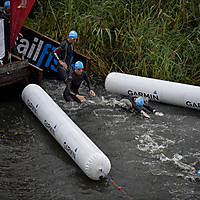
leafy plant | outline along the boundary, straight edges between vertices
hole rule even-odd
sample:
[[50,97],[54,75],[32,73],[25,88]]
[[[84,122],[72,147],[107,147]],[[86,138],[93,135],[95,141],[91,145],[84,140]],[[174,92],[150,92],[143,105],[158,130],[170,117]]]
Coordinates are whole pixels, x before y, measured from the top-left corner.
[[199,49],[200,45],[200,3],[196,0],[191,1],[185,0],[158,1],[150,0],[139,1],[123,0],[62,0],[58,1],[54,0],[38,0],[32,12],[32,17],[27,20],[27,25],[44,34],[56,40],[61,41],[71,29],[77,30],[79,37],[76,47],[79,51],[93,58],[93,72],[100,77],[103,78],[112,71],[127,73],[167,80],[185,83],[196,84],[200,84],[200,53]]

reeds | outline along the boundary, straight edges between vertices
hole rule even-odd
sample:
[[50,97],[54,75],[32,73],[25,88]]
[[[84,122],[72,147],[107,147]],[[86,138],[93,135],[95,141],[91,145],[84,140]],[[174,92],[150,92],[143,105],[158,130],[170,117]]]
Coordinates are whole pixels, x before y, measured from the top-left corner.
[[172,0],[168,1],[160,0],[159,1],[153,0],[133,0],[62,0],[58,1],[54,0],[46,0],[40,1],[38,0],[37,5],[38,10],[34,9],[34,14],[35,18],[27,21],[28,25],[45,34],[59,41],[66,37],[67,32],[74,28],[79,34],[79,40],[76,47],[81,52],[90,56],[94,59],[93,69],[98,76],[104,78],[110,71],[115,71],[179,82],[200,85],[200,4],[198,0]]

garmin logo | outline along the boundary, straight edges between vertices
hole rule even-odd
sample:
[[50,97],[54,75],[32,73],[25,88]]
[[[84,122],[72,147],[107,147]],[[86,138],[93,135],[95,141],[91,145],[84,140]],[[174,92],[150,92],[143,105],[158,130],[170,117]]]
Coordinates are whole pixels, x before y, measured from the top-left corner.
[[189,107],[198,108],[200,108],[200,103],[192,102],[190,101],[186,101],[186,105]]
[[27,105],[32,111],[33,112],[36,114],[37,114],[37,111],[38,103],[35,108],[34,106],[30,100],[28,98],[27,103]]
[[64,141],[64,146],[63,146],[65,150],[69,153],[69,156],[70,154],[73,159],[77,158],[76,157],[76,153],[74,153],[77,152],[77,147],[75,150],[75,152],[72,150],[70,146],[65,142]]
[[138,92],[134,91],[134,93],[132,90],[128,90],[128,95],[139,96],[141,96],[145,98],[149,98],[150,99],[159,101],[159,97],[156,91],[154,91],[154,94],[151,94],[142,92]]
[[44,120],[44,126],[48,129],[51,134],[55,136],[55,131],[56,125],[52,128],[50,124],[50,123],[47,122],[47,120]]

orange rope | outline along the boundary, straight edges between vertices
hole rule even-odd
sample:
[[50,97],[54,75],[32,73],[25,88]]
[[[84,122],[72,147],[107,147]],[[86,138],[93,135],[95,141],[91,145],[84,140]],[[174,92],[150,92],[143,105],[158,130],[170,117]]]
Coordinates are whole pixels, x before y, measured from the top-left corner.
[[133,198],[128,195],[122,188],[121,186],[120,186],[116,183],[115,182],[112,178],[111,180],[111,177],[108,176],[108,180],[115,186],[117,187],[117,189],[121,191],[129,200],[133,200]]

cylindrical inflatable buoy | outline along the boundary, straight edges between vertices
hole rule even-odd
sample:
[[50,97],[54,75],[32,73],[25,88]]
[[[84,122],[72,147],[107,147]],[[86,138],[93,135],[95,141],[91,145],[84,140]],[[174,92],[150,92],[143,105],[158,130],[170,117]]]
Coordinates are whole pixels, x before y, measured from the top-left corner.
[[105,83],[105,87],[107,91],[118,94],[125,95],[132,95],[145,97],[150,99],[149,100],[180,106],[196,109],[200,109],[200,87],[196,86],[167,81],[156,79],[137,76],[133,75],[125,74],[115,72],[111,72],[106,78]]
[[94,180],[98,180],[106,176],[109,172],[111,168],[111,164],[108,158],[84,133],[67,115],[52,99],[41,87],[35,84],[30,84],[25,87],[22,93],[22,98],[25,103],[34,114],[57,141],[70,156],[83,171],[88,177]]

